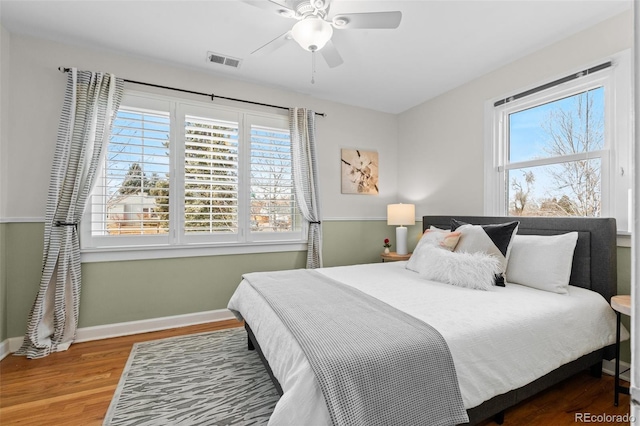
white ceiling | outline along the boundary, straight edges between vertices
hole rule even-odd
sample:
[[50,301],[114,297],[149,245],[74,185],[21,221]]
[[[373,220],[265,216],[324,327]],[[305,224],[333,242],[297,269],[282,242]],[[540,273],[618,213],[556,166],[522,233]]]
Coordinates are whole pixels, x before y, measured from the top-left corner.
[[[391,113],[399,113],[523,56],[631,8],[632,0],[496,0],[429,0],[398,1],[332,0],[330,16],[341,13],[401,10],[403,16],[399,28],[394,30],[334,30],[333,41],[345,62],[340,67],[329,68],[319,54],[316,63],[315,84],[311,84],[311,54],[292,41],[267,56],[250,55],[252,51],[285,32],[296,22],[238,0],[176,1],[60,1],[0,0],[0,18],[3,27],[12,33],[25,34],[61,42],[99,48],[144,57],[228,77],[284,88],[319,98]],[[236,69],[206,62],[208,50],[241,59],[242,65]],[[163,84],[149,76],[148,82]]]

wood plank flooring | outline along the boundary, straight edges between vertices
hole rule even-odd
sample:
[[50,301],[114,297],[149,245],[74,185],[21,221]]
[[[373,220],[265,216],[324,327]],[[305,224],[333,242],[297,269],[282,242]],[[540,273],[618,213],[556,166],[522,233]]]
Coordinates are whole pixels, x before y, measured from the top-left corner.
[[[8,356],[0,362],[0,424],[4,426],[13,425],[56,426],[78,426],[101,425],[133,344],[138,342],[242,326],[238,321],[230,320],[155,332],[75,344],[67,351],[53,354],[43,359],[29,360],[23,357]],[[629,414],[629,397],[621,394],[619,408],[613,405],[613,378],[605,375],[600,379],[596,379],[584,372],[534,397],[507,411],[504,425],[548,426],[576,425],[575,413],[589,413],[593,415]],[[494,424],[490,421],[484,421],[482,426]],[[607,424],[629,424],[625,423],[607,422]]]

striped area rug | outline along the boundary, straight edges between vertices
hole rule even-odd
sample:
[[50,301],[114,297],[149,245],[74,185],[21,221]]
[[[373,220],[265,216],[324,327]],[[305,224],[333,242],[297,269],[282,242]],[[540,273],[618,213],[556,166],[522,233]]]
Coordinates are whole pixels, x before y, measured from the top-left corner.
[[227,330],[171,338],[135,344],[112,400],[103,425],[266,425],[279,397],[262,364],[256,351],[248,351],[246,333],[241,327]]

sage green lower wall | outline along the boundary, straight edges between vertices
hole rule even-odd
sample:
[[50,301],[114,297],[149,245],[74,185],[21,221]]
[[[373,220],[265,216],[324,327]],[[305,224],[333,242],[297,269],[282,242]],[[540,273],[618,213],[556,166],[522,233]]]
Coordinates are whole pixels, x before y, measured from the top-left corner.
[[[301,251],[290,252],[163,259],[85,263],[82,267],[83,282],[79,326],[86,327],[199,312],[226,308],[229,299],[240,281],[242,274],[250,271],[302,268],[306,265],[306,253]],[[7,308],[1,316],[6,326],[2,339],[24,335],[28,313],[37,293],[41,272],[44,223],[7,223],[1,225],[3,238],[6,243],[6,292]],[[324,265],[329,266],[379,262],[384,238],[394,239],[395,228],[387,226],[385,221],[328,221],[323,223]],[[411,229],[410,241],[417,241],[419,225]]]
[[[147,260],[86,263],[82,266],[83,281],[79,327],[87,327],[185,314],[225,308],[243,273],[255,271],[304,268],[306,260],[306,252],[289,252]],[[43,246],[43,223],[7,223],[0,226],[0,341],[25,334],[27,316],[37,292],[40,278]],[[323,257],[325,266],[379,262],[385,237],[395,243],[395,227],[387,226],[385,221],[324,221],[323,226]],[[631,249],[618,247],[618,294],[629,294],[631,278]],[[409,228],[409,250],[414,247],[420,235],[420,223]],[[630,362],[630,350],[628,342],[623,348],[621,359]],[[624,319],[629,328],[628,318]]]
[[[395,226],[388,226],[385,221],[324,221],[323,226],[323,254],[324,266],[336,266],[367,263],[380,262],[380,255],[383,251],[384,238],[389,238],[394,245],[395,241]],[[410,251],[414,248],[421,233],[421,224],[408,227],[408,247]],[[390,249],[395,252],[395,245]]]

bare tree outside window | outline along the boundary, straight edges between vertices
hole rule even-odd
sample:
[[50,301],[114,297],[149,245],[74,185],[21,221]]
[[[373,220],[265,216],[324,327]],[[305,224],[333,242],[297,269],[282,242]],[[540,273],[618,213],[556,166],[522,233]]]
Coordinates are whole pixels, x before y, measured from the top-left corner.
[[290,135],[288,130],[263,127],[259,126],[252,126],[251,135],[251,232],[273,232],[292,231],[299,226],[300,220],[294,197],[292,169],[292,157]]
[[601,187],[601,174],[602,160],[599,153],[605,146],[604,89],[600,87],[565,98],[515,113],[510,115],[510,163],[515,164],[520,161],[543,160],[546,164],[524,168],[512,167],[508,170],[509,181],[508,198],[510,215],[521,216],[571,216],[600,217],[602,208]]
[[533,172],[529,171],[522,171],[524,183],[520,180],[513,178],[511,182],[512,196],[513,200],[510,204],[510,210],[513,215],[522,216],[528,206],[529,198],[535,179]]

